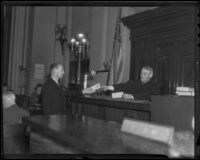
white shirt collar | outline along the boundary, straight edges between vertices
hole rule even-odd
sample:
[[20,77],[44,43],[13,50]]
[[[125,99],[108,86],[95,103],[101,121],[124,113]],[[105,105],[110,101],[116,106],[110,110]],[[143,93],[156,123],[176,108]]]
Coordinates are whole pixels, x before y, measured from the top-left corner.
[[58,80],[55,78],[51,76],[51,77],[59,86]]

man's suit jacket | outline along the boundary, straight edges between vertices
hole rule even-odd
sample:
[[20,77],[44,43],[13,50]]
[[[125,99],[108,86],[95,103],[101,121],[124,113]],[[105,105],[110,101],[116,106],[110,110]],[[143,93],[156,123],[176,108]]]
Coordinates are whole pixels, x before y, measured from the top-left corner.
[[42,87],[42,103],[44,111],[44,114],[65,114],[67,113],[66,108],[66,101],[65,97],[64,86],[60,85],[57,84],[52,78],[48,78],[48,79],[44,84]]

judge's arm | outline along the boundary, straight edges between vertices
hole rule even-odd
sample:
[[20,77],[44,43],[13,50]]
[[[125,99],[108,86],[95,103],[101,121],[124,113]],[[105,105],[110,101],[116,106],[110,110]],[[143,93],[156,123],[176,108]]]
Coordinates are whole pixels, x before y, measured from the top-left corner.
[[134,94],[134,98],[138,100],[148,100],[149,102],[151,95],[152,94],[145,92],[147,93],[144,93]]
[[151,96],[154,95],[159,95],[160,93],[160,86],[156,84],[156,85],[153,86],[155,87],[151,88],[153,89],[142,93],[138,93],[134,94],[135,99],[146,100],[151,101]]
[[130,81],[128,81],[124,83],[115,84],[111,86],[103,86],[102,88],[105,90],[111,90],[117,92],[126,91],[126,89],[130,87]]
[[134,96],[131,94],[124,94],[121,96],[125,99],[134,99]]

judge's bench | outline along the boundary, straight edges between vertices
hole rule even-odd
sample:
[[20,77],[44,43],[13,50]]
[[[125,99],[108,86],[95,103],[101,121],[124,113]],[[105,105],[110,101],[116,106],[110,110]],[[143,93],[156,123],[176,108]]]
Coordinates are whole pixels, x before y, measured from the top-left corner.
[[192,127],[191,122],[194,115],[194,96],[160,95],[152,95],[152,101],[140,100],[127,100],[120,98],[114,99],[109,96],[102,95],[100,96],[84,96],[80,93],[69,90],[66,95],[67,108],[69,113],[72,114],[83,115],[105,120],[108,121],[113,121],[117,123],[121,124],[124,118],[131,118],[144,121],[170,126],[174,126],[177,131],[189,130],[192,131]]

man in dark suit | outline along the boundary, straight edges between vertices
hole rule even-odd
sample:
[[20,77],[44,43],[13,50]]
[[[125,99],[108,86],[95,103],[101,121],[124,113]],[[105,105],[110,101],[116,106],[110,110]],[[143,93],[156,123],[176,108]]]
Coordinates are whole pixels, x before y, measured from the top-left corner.
[[65,96],[65,90],[64,92],[65,87],[60,83],[60,81],[63,77],[64,73],[64,70],[62,65],[57,63],[53,63],[55,64],[50,65],[50,75],[47,80],[42,87],[42,103],[44,111],[44,114],[48,115],[49,114],[65,114],[67,113],[66,109]]
[[158,84],[154,83],[153,78],[152,80],[153,75],[153,71],[152,67],[148,66],[145,66],[141,68],[140,79],[136,81],[130,80],[124,83],[116,84],[115,84],[112,86],[103,86],[104,90],[112,90],[115,92],[124,92],[123,98],[128,99],[132,99],[147,100],[151,100],[151,95],[158,94],[160,94],[160,88]]

